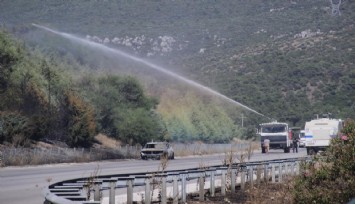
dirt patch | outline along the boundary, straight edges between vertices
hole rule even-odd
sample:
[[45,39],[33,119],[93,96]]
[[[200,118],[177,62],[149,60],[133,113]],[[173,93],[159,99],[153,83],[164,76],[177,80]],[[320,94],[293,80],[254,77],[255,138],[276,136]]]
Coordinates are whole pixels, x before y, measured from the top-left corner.
[[198,197],[190,196],[187,203],[192,204],[205,204],[224,203],[228,204],[232,203],[239,204],[270,204],[268,203],[277,204],[292,204],[293,202],[291,190],[291,186],[292,182],[289,180],[283,183],[261,183],[260,185],[256,185],[252,187],[247,184],[244,192],[238,186],[235,193],[230,192],[230,191],[226,193],[226,196],[222,196],[218,188],[215,197],[210,197],[209,192],[207,192],[205,197],[205,201],[198,201]]
[[114,148],[112,149],[118,148],[121,144],[121,142],[119,141],[102,134],[97,134],[99,135],[95,136],[95,140],[100,143],[102,147],[109,148]]

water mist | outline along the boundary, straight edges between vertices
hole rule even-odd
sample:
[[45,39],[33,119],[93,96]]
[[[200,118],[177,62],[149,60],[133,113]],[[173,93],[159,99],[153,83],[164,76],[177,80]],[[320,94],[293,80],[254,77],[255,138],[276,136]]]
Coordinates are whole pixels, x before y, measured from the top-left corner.
[[99,43],[94,42],[83,38],[78,37],[74,35],[58,31],[36,24],[32,24],[33,26],[58,35],[84,45],[114,54],[124,57],[131,60],[142,64],[149,68],[154,69],[165,74],[195,87],[206,92],[217,96],[231,103],[239,106],[245,109],[262,116],[266,116],[249,107],[231,99],[228,97],[212,89],[202,85],[192,80],[186,78],[171,71],[167,70],[162,67],[147,61],[124,52],[117,49],[112,48]]

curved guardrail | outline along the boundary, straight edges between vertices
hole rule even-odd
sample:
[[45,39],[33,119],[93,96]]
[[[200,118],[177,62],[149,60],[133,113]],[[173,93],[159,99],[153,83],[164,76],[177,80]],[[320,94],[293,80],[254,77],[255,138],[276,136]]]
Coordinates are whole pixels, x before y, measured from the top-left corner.
[[[129,204],[139,200],[146,204],[155,201],[166,204],[168,200],[174,203],[186,202],[187,194],[195,192],[202,202],[205,198],[205,190],[208,189],[210,196],[215,197],[216,187],[220,187],[221,194],[225,196],[227,184],[226,177],[230,178],[228,185],[233,193],[235,190],[236,184],[240,185],[241,190],[244,190],[246,182],[251,186],[255,182],[259,183],[263,180],[267,182],[281,182],[286,175],[298,175],[302,170],[300,163],[311,161],[309,157],[273,160],[256,162],[240,163],[235,163],[229,166],[212,166],[201,169],[196,168],[176,171],[155,172],[131,174],[122,174],[91,177],[62,181],[51,185],[42,191],[47,203],[63,204],[72,203],[81,203],[85,204],[102,203],[116,203],[117,196],[115,191],[121,191],[125,189],[118,201]],[[133,189],[138,187],[141,191],[140,195],[134,198]],[[191,183],[196,187],[191,190]]]

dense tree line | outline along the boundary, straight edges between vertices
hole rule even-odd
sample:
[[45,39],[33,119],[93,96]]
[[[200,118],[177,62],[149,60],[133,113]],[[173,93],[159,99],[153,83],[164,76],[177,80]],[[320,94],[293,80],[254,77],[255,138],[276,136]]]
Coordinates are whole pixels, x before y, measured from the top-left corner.
[[32,140],[57,140],[66,142],[70,146],[75,147],[79,146],[88,147],[92,145],[95,134],[102,133],[128,144],[145,143],[151,140],[171,140],[183,142],[198,140],[208,142],[228,142],[234,137],[239,137],[243,136],[242,130],[235,125],[233,120],[221,106],[193,90],[177,93],[169,89],[163,91],[161,97],[162,101],[146,95],[143,87],[136,78],[130,76],[105,73],[96,74],[92,69],[83,72],[86,67],[74,57],[60,55],[56,52],[43,55],[41,50],[32,49],[17,41],[12,39],[8,33],[1,31],[0,36],[1,99],[0,104],[0,142],[15,145],[29,145]]
[[42,56],[34,51],[30,52],[24,45],[12,39],[8,33],[0,32],[0,80],[1,84],[0,117],[0,142],[16,145],[29,145],[31,140],[49,139],[65,141],[71,147],[81,146],[86,147],[91,145],[95,134],[102,132],[127,143],[143,143],[151,139],[162,139],[164,128],[158,115],[153,111],[158,100],[146,96],[141,86],[137,80],[131,77],[108,76],[98,77],[86,77],[75,80],[68,76],[69,69],[59,63],[58,59]]

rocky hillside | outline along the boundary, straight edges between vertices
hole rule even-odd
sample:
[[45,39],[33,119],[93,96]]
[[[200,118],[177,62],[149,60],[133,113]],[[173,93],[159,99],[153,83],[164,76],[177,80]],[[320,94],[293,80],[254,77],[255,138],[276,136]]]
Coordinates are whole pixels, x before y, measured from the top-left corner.
[[[287,121],[295,125],[302,126],[303,122],[311,118],[314,114],[330,112],[336,117],[346,118],[350,117],[355,118],[355,82],[354,49],[355,39],[354,34],[355,2],[347,0],[341,3],[339,13],[333,11],[331,2],[322,0],[281,0],[265,1],[261,0],[191,1],[187,0],[177,1],[172,0],[162,1],[82,1],[59,2],[54,0],[45,1],[35,0],[30,2],[14,0],[0,3],[0,19],[3,24],[28,42],[44,46],[49,44],[35,37],[39,32],[31,26],[33,22],[63,31],[76,34],[91,40],[119,48],[139,57],[158,62],[166,67],[208,86],[272,118]],[[259,121],[251,113],[250,120]],[[163,113],[165,108],[161,107]]]

